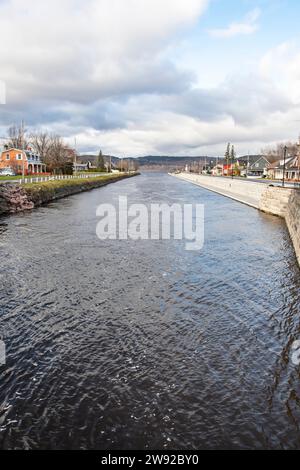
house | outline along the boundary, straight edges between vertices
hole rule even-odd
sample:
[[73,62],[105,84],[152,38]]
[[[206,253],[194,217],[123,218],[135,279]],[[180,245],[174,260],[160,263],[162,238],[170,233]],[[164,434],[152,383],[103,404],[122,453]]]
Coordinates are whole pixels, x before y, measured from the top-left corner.
[[[97,165],[98,155],[77,155],[76,160],[77,164],[83,165],[85,165],[80,168],[82,171],[85,167],[85,170],[97,170]],[[108,172],[110,168],[113,169],[117,169],[117,165],[120,161],[119,159],[116,163],[112,160],[115,158],[108,155],[104,155],[103,153],[104,165],[105,167]]]
[[262,178],[267,176],[269,165],[270,167],[270,163],[268,160],[265,156],[262,156],[259,158],[254,162],[247,165],[247,176],[254,177]]
[[286,179],[294,181],[300,181],[300,155],[296,155],[298,156],[292,158],[286,166],[287,171],[286,174]]
[[268,175],[271,179],[275,179],[283,180],[283,175],[286,180],[295,181],[300,181],[300,155],[296,155],[298,156],[288,157],[285,162],[282,160],[277,161],[270,165],[268,171]]
[[240,176],[246,177],[250,177],[261,178],[267,176],[267,170],[270,164],[269,160],[263,155],[246,155],[248,156],[243,156],[238,159],[240,174]]
[[230,164],[225,163],[227,164],[223,164],[222,167],[223,168],[222,173],[223,176],[232,176],[232,175],[234,171],[234,164],[230,163]]
[[87,163],[80,163],[74,162],[73,165],[73,170],[74,172],[87,171],[89,168],[89,164]]
[[28,168],[27,173],[30,174],[34,174],[45,173],[46,171],[46,164],[43,163],[39,154],[35,153],[31,148],[28,148],[25,152],[28,164]]
[[35,174],[44,173],[46,170],[46,166],[41,160],[39,155],[35,153],[30,149],[26,150],[22,150],[14,148],[8,148],[1,152],[0,159],[0,169],[9,169],[13,170],[17,174]]
[[223,174],[223,166],[222,164],[219,164],[215,165],[212,169],[212,175],[215,176],[222,176]]

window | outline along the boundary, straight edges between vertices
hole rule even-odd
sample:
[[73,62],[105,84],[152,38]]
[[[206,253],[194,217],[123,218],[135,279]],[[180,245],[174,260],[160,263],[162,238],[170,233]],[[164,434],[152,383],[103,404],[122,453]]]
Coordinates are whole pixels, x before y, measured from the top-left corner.
[[17,157],[18,160],[22,160],[22,155],[20,154],[18,154]]
[[10,154],[6,154],[6,160],[10,160]]

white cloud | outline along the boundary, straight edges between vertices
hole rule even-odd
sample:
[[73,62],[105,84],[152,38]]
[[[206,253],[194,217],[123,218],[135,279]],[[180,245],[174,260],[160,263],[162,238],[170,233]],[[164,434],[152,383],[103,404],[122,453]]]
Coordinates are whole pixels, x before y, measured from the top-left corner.
[[195,22],[207,4],[209,0],[163,0],[74,0],[53,0],[46,2],[31,0],[7,0],[0,4],[0,28],[3,38],[0,42],[1,79],[7,83],[7,98],[9,103],[25,104],[32,100],[59,100],[83,102],[90,102],[107,96],[133,92],[154,92],[160,89],[173,88],[177,82],[181,86],[186,77],[164,58],[162,52],[178,29],[185,27]]
[[215,29],[209,30],[209,34],[214,37],[219,38],[230,38],[239,35],[248,35],[252,34],[257,31],[258,27],[257,21],[261,15],[261,11],[258,7],[247,14],[243,21],[239,22],[232,22],[227,28],[221,29]]
[[[226,141],[236,142],[238,153],[259,152],[262,146],[280,140],[296,138],[300,127],[300,62],[299,46],[287,43],[282,44],[268,52],[250,68],[256,72],[239,74],[234,69],[232,77],[226,77],[221,69],[219,84],[209,88],[197,88],[193,73],[172,62],[169,50],[176,48],[179,32],[196,23],[208,2],[204,0],[96,0],[53,0],[47,3],[34,0],[0,0],[0,25],[2,36],[0,43],[0,78],[7,83],[7,105],[1,106],[0,135],[5,135],[5,125],[24,119],[30,128],[42,128],[61,133],[73,146],[75,134],[80,151],[94,151],[100,147],[106,152],[118,155],[138,156],[151,153],[181,155],[222,154]],[[255,9],[246,19],[249,27],[255,27],[260,11]],[[231,25],[229,35],[234,35],[238,28]],[[201,43],[198,52],[201,65]]]

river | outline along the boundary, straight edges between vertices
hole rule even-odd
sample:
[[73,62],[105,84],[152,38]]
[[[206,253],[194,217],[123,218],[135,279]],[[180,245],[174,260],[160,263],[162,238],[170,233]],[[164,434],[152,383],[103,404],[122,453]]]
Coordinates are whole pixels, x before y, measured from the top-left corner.
[[[7,364],[0,368],[0,448],[5,449],[253,449],[292,449],[300,447],[300,368],[290,360],[293,341],[300,338],[300,276],[289,235],[282,220],[164,174],[149,173],[53,203],[33,211],[0,220],[1,261],[0,332],[7,348]],[[96,208],[99,203],[117,201],[119,195],[127,195],[130,202],[204,203],[205,207],[205,245],[201,251],[186,251],[184,241],[100,241],[96,236]]]

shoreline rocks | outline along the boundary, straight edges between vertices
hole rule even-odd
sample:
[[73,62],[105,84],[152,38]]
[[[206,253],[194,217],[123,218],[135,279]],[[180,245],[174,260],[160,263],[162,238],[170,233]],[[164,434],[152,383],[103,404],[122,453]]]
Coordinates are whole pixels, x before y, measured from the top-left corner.
[[30,210],[34,208],[34,203],[29,199],[28,195],[23,187],[17,184],[6,183],[0,185],[0,215],[9,213],[11,214],[24,211],[26,210]]

